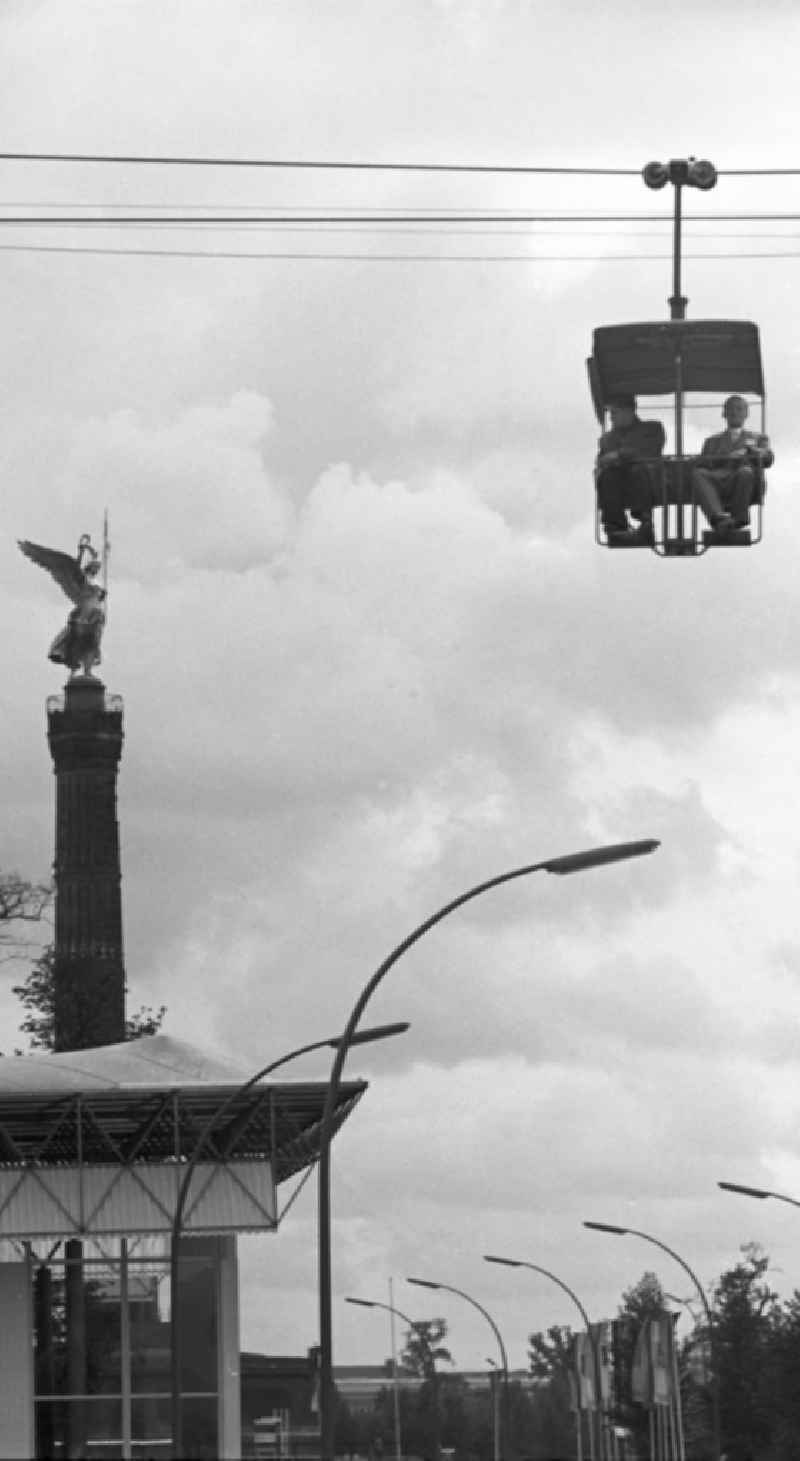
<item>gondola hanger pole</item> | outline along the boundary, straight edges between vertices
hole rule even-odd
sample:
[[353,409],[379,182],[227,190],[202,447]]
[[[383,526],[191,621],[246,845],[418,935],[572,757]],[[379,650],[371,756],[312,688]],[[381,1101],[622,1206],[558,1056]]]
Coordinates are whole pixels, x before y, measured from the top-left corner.
[[671,320],[685,320],[688,300],[681,292],[682,211],[682,180],[676,179],[674,183],[673,257],[673,293],[669,300]]

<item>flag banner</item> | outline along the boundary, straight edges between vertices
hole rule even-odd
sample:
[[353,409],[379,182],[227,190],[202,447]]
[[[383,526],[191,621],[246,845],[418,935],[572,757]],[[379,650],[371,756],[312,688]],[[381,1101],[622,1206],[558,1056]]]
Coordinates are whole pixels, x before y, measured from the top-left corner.
[[596,1404],[595,1363],[592,1338],[590,1334],[581,1332],[575,1335],[575,1368],[577,1380],[579,1406],[581,1410],[593,1410]]
[[655,1404],[670,1404],[673,1388],[673,1362],[672,1358],[673,1322],[670,1314],[662,1313],[649,1321],[652,1374],[652,1397]]
[[688,1361],[689,1371],[695,1384],[704,1386],[710,1383],[712,1371],[711,1358],[711,1347],[707,1336],[694,1341],[689,1352]]
[[612,1320],[612,1357],[613,1383],[611,1409],[613,1414],[620,1414],[631,1401],[631,1368],[636,1332],[636,1324],[631,1315],[622,1315]]
[[596,1356],[597,1371],[600,1387],[600,1404],[603,1409],[609,1409],[613,1398],[614,1382],[613,1329],[611,1321],[601,1321],[591,1326],[591,1334]]
[[649,1407],[653,1403],[650,1330],[649,1321],[645,1321],[640,1327],[635,1344],[631,1369],[631,1397],[637,1403]]

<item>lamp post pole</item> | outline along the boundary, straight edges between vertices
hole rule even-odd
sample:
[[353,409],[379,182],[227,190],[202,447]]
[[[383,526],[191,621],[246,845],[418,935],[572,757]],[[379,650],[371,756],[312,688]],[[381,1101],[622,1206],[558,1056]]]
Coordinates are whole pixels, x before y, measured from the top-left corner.
[[492,1405],[493,1427],[493,1453],[496,1458],[500,1455],[500,1443],[501,1439],[499,1398],[498,1389],[498,1373],[496,1361],[488,1356],[486,1362],[490,1367],[489,1372],[489,1380]]
[[696,1274],[685,1259],[665,1243],[652,1235],[639,1230],[593,1221],[585,1221],[583,1225],[588,1228],[614,1235],[625,1235],[636,1236],[658,1247],[676,1261],[689,1276],[699,1295],[707,1323],[712,1363],[712,1431],[713,1461],[721,1461],[721,1434],[719,1369],[713,1317],[705,1290]]
[[494,1438],[494,1461],[502,1461],[501,1431],[506,1451],[509,1446],[508,1381],[508,1366],[507,1353],[499,1328],[490,1314],[481,1304],[465,1291],[448,1284],[409,1277],[406,1282],[435,1291],[450,1292],[462,1298],[482,1314],[492,1329],[498,1344],[501,1358],[503,1390],[503,1423],[502,1428],[499,1417],[499,1406],[495,1413]]
[[441,908],[414,929],[385,959],[366,983],[353,1008],[333,1060],[319,1135],[318,1261],[319,1277],[320,1349],[320,1461],[334,1461],[334,1406],[333,1383],[331,1222],[330,1201],[330,1146],[333,1129],[333,1119],[344,1062],[365,1007],[382,980],[399,959],[430,930],[463,905],[498,886],[540,871],[563,876],[595,867],[653,853],[660,844],[655,838],[596,848],[524,866],[492,878],[473,887]]
[[433,1444],[432,1449],[434,1461],[438,1461],[439,1451],[438,1381],[433,1352],[424,1325],[412,1319],[394,1305],[347,1295],[345,1301],[350,1304],[372,1309],[381,1309],[401,1319],[409,1328],[417,1333],[424,1348],[427,1353],[432,1389],[433,1415]]
[[[512,1268],[525,1268],[542,1275],[549,1279],[565,1292],[577,1307],[583,1321],[593,1358],[593,1367],[598,1407],[600,1406],[601,1398],[599,1366],[596,1346],[593,1340],[589,1316],[584,1306],[574,1291],[558,1276],[540,1265],[525,1261],[512,1259],[496,1255],[484,1255],[484,1261]],[[576,1416],[577,1446],[577,1461],[582,1461],[582,1444],[580,1394],[578,1389]],[[594,1429],[590,1421],[588,1425],[589,1445],[589,1461],[595,1461],[595,1452]],[[602,1420],[600,1426],[600,1442],[602,1450]],[[579,1378],[576,1374],[576,1382],[579,1387]]]
[[[171,1340],[170,1344],[172,1456],[178,1461],[183,1457],[183,1438],[181,1392],[182,1344],[182,1314],[179,1299],[179,1248],[184,1215],[192,1178],[206,1143],[224,1117],[250,1089],[272,1072],[305,1054],[324,1048],[337,1047],[339,1036],[320,1039],[297,1048],[266,1064],[231,1093],[212,1114],[201,1131],[183,1171],[174,1212],[171,1233],[170,1270]],[[357,1043],[369,1043],[403,1031],[409,1027],[404,1024],[367,1028],[356,1037]]]

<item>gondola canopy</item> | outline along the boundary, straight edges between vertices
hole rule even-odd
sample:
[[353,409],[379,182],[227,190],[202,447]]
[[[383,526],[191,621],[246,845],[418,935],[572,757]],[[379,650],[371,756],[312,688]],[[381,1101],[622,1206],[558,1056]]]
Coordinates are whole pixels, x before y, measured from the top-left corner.
[[712,320],[674,320],[621,324],[596,328],[593,333],[593,350],[588,365],[593,402],[598,421],[603,422],[604,404],[623,392],[641,396],[674,395],[676,379],[676,360],[680,359],[681,387],[684,392],[708,392],[724,396],[734,393],[765,396],[758,327],[749,321]]

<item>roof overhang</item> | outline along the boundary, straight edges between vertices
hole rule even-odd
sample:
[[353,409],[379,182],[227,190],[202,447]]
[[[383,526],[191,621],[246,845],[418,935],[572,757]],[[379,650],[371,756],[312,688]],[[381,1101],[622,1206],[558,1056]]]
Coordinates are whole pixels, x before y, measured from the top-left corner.
[[[125,1235],[170,1232],[177,1198],[189,1158],[196,1157],[183,1224],[186,1233],[268,1229],[278,1226],[276,1186],[316,1161],[327,1082],[259,1083],[242,1093],[248,1072],[162,1035],[93,1050],[0,1060],[0,1238],[27,1238]],[[367,1087],[361,1081],[342,1082],[335,1114],[337,1131]],[[225,1104],[225,1114],[201,1143],[202,1132]]]

